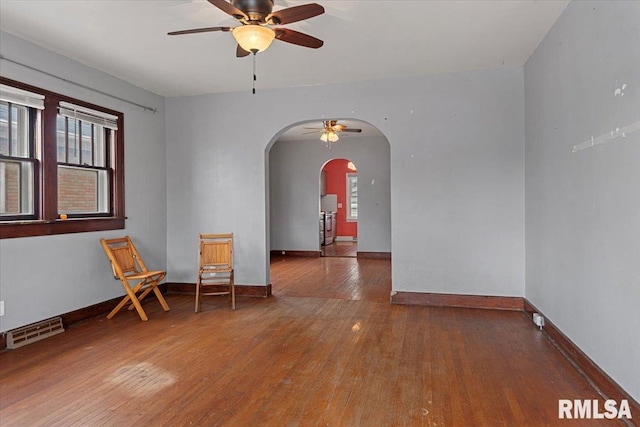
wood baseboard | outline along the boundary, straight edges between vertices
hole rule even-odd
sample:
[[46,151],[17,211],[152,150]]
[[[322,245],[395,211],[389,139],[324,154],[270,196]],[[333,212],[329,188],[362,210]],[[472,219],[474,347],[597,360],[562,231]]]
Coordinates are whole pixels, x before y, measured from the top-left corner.
[[426,293],[408,292],[397,292],[391,296],[391,304],[433,306],[446,307],[472,308],[523,311],[524,307],[523,297],[486,296],[451,294]]
[[390,260],[391,258],[391,252],[366,252],[358,251],[357,254],[357,258],[362,259],[379,259]]
[[610,377],[558,328],[539,310],[525,298],[524,301],[524,310],[531,320],[534,312],[544,317],[545,321],[543,332],[547,337],[556,347],[583,376],[602,394],[604,399],[615,399],[618,403],[625,398],[629,403],[632,416],[640,418],[640,403],[634,399],[618,384]]
[[517,297],[478,296],[466,295],[405,292],[398,292],[391,297],[392,304],[420,305],[429,306],[492,309],[522,311],[531,318],[534,311],[545,318],[545,324],[543,331],[546,336],[567,359],[592,385],[605,399],[614,399],[618,403],[625,398],[629,403],[632,415],[640,417],[640,404],[612,379],[559,329],[539,310],[525,298]]
[[[100,316],[106,316],[124,297],[125,295],[101,302],[63,314],[59,315],[62,319],[63,326],[66,330],[73,324],[89,319]],[[7,349],[6,335],[4,332],[0,337],[0,351]],[[158,286],[163,294],[167,294],[167,285],[164,283]],[[142,300],[155,299],[155,295],[151,293]]]
[[[123,296],[105,301],[86,307],[69,312],[61,315],[64,327],[67,328],[72,324],[91,318],[107,314],[125,297]],[[150,298],[152,294],[151,294],[144,298],[146,299]],[[163,290],[163,294],[167,292]]]
[[[125,296],[121,296],[66,313],[60,315],[65,329],[69,328],[72,324],[92,318],[108,314],[122,299]],[[271,283],[266,286],[246,285],[236,285],[236,295],[240,296],[255,297],[261,297],[265,298],[271,295]],[[163,283],[158,287],[163,294],[170,293],[178,293],[195,294],[195,284],[181,283]],[[0,351],[6,350],[6,333],[0,334]],[[151,292],[145,299],[154,299],[155,295]]]
[[[236,284],[235,286],[236,296],[257,297],[265,298],[271,296],[271,292],[272,288],[271,283],[265,286],[255,285],[246,285]],[[167,293],[172,294],[182,294],[195,295],[195,283],[170,283],[165,284],[167,285]],[[218,291],[215,286],[211,285],[206,288],[214,292]],[[225,290],[226,286],[220,286],[220,291]]]
[[271,250],[270,254],[272,258],[273,257],[281,256],[290,257],[297,257],[318,258],[321,256],[321,251],[311,251],[289,250]]

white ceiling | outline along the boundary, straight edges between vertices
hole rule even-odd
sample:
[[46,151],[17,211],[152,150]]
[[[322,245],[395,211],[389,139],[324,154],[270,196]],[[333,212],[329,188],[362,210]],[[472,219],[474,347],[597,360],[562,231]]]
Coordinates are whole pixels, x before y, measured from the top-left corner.
[[[522,66],[567,5],[569,0],[542,1],[538,0],[454,1],[417,0],[409,1],[358,0],[315,0],[326,8],[326,14],[286,26],[325,40],[325,45],[317,51],[277,41],[266,51],[257,55],[258,89],[338,83],[511,66]],[[175,96],[234,91],[249,91],[251,87],[252,62],[250,57],[235,58],[235,41],[230,33],[207,33],[167,37],[169,31],[211,26],[233,26],[236,21],[204,0],[74,0],[0,0],[0,29],[164,96]],[[307,3],[312,1],[276,0],[275,9]]]

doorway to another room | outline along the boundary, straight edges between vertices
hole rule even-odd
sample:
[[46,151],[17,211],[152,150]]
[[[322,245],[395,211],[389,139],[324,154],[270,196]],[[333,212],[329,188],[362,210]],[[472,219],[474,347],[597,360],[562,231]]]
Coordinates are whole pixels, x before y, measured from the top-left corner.
[[337,158],[329,161],[323,165],[320,174],[320,224],[319,228],[320,236],[320,253],[322,257],[346,257],[357,258],[358,224],[358,190],[356,165],[348,159]]
[[[332,286],[336,278],[333,274],[335,268],[346,268],[355,288],[366,285],[356,277],[360,272],[360,264],[369,259],[383,265],[382,261],[391,259],[390,170],[390,144],[386,137],[374,126],[359,120],[340,119],[336,127],[341,129],[339,141],[327,142],[323,138],[325,128],[313,121],[296,123],[278,133],[265,149],[267,193],[267,236],[269,259],[269,281],[272,285],[272,292],[277,295],[283,283],[276,277],[281,267],[309,269],[326,275],[320,286]],[[312,278],[310,273],[298,278],[302,281]],[[294,280],[296,287],[302,288],[307,285]],[[325,240],[325,231],[331,232],[330,240]],[[333,180],[333,173],[338,174],[338,180]],[[331,224],[326,230],[320,227]],[[346,286],[347,281],[337,281]]]

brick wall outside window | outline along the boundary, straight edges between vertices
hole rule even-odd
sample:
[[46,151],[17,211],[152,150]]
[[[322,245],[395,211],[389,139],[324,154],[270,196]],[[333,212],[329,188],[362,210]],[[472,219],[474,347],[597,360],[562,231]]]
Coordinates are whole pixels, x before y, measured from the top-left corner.
[[4,213],[9,213],[11,214],[20,212],[20,190],[19,169],[19,165],[15,163],[7,163],[5,167],[5,174],[4,178],[5,182],[5,200]]
[[97,175],[94,171],[68,168],[59,168],[58,173],[58,208],[60,212],[94,212],[97,208],[97,192],[98,184]]

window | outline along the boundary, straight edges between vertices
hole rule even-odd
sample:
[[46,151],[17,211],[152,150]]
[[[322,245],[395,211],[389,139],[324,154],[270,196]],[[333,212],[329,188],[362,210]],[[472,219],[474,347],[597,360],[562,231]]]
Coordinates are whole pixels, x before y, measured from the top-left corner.
[[346,181],[347,185],[347,221],[357,221],[358,217],[358,201],[357,178],[357,174],[353,173],[348,173]]
[[124,153],[123,149],[122,114],[94,105],[0,77],[0,238],[18,237],[116,229],[124,229]]
[[[28,107],[26,102],[20,100],[18,96],[5,96],[0,102],[0,220],[21,219],[33,219],[35,214],[35,194],[34,175],[37,163],[34,153],[34,134],[33,129],[37,127],[39,112],[38,108]],[[14,90],[13,95],[17,95]]]
[[70,216],[109,213],[109,193],[110,184],[107,149],[117,127],[117,117],[103,114],[61,101],[56,122],[56,132],[58,175],[58,213]]

